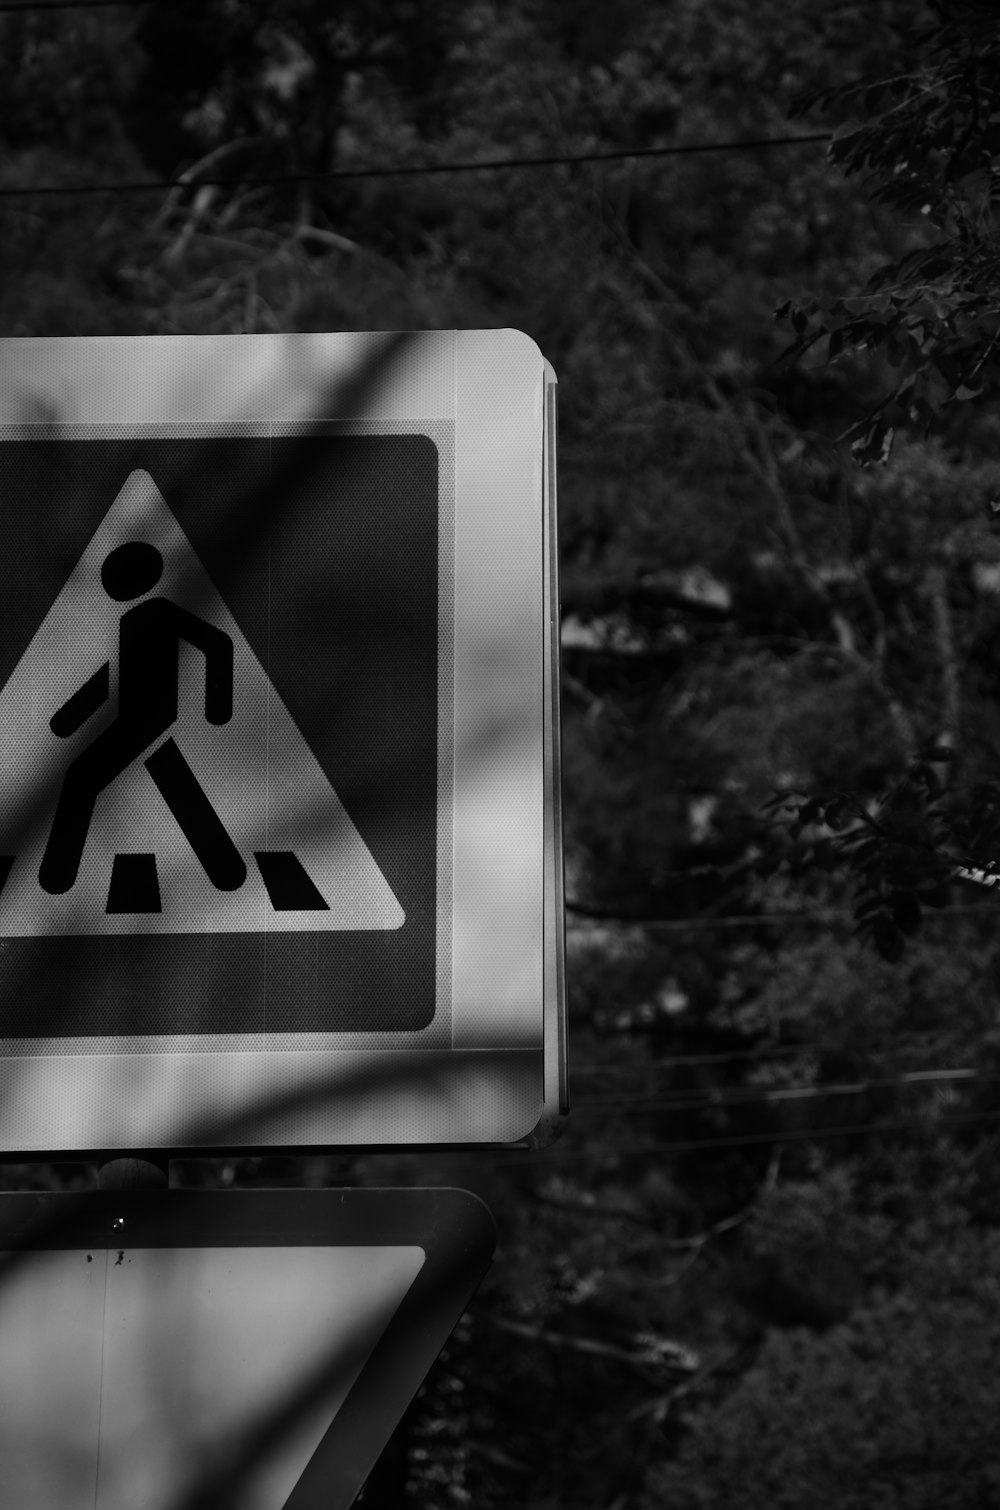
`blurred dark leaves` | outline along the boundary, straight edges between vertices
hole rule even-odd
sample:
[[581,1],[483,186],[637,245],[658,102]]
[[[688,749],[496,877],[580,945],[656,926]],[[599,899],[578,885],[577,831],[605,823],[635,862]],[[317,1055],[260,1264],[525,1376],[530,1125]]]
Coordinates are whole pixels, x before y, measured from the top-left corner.
[[[496,1266],[371,1482],[367,1504],[644,1510],[663,1504],[868,1504],[875,1493],[901,1510],[997,1498],[989,1440],[999,1322],[995,1282],[999,952],[989,883],[1000,860],[1000,584],[996,226],[1000,35],[993,5],[709,0],[435,5],[181,0],[169,5],[0,16],[0,187],[188,178],[170,193],[0,198],[0,325],[9,336],[519,326],[536,339],[559,376],[565,779],[575,1111],[549,1155],[316,1156],[310,1160],[189,1161],[174,1171],[182,1183],[467,1183],[495,1209],[502,1237]],[[506,156],[708,144],[789,135],[789,109],[835,130],[828,161],[814,145],[470,175],[264,184],[268,176]],[[59,1183],[59,1166],[8,1166],[10,1185]]]

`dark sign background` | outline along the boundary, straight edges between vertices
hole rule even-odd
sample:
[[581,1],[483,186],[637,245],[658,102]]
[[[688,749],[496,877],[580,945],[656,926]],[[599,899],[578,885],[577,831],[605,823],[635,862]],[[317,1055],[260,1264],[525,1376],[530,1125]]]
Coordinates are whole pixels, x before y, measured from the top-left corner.
[[317,758],[407,916],[398,931],[353,931],[6,938],[0,945],[0,1037],[413,1030],[429,1025],[435,1009],[438,722],[438,452],[426,435],[371,436],[316,434],[295,437],[11,442],[0,447],[0,589],[3,604],[0,685],[5,683],[131,471],[148,470]]

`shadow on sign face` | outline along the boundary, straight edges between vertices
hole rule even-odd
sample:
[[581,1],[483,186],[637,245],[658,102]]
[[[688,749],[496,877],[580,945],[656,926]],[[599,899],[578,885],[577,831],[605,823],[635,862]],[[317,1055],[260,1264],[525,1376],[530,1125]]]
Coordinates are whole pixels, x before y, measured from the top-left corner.
[[[486,1111],[503,1127],[505,1088],[479,1072],[472,1035],[454,1052],[448,962],[474,953],[510,984],[511,1009],[535,1023],[539,1007],[531,941],[510,920],[525,913],[515,806],[541,779],[524,765],[525,695],[499,628],[473,614],[464,628],[462,675],[478,691],[453,739],[452,451],[444,422],[340,420],[382,412],[418,356],[408,335],[376,339],[371,356],[322,385],[293,341],[287,365],[309,402],[290,419],[259,423],[263,400],[211,427],[184,422],[79,438],[50,434],[3,447],[4,495],[33,504],[9,529],[7,638],[0,657],[0,737],[5,745],[5,808],[0,814],[0,1031],[10,1047],[0,1108],[0,1147],[17,1148],[41,1094],[55,1110],[51,1151],[107,1145],[109,1118],[127,1144],[136,1135],[114,1106],[141,1107],[146,1147],[302,1146],[328,1142],[333,1111],[341,1143],[444,1139],[464,1096],[469,1141]],[[510,1076],[529,1087],[538,1079],[538,1042],[508,1034]],[[331,1048],[385,1046],[377,1070]],[[232,1051],[207,1091],[205,1051]],[[467,820],[460,836],[450,830],[456,782]],[[461,869],[464,911],[452,909],[451,864]],[[526,1130],[511,1112],[509,1137]]]

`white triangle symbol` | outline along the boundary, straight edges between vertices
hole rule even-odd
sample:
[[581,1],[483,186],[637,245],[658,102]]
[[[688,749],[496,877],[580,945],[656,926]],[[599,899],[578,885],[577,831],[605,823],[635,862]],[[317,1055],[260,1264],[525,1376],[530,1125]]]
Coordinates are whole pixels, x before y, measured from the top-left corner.
[[[9,872],[0,892],[0,937],[70,934],[205,933],[397,929],[405,914],[317,760],[148,472],[131,473],[0,694],[0,853]],[[141,641],[151,684],[171,703],[174,645],[179,649],[176,715],[140,725],[119,706],[118,668],[125,613],[160,604],[161,620],[174,628]],[[130,590],[111,597],[102,585],[102,568],[113,551],[137,542],[163,569],[136,604]],[[207,721],[208,676],[229,677],[209,664],[227,638],[232,646],[232,710],[224,723]],[[57,736],[49,721],[88,683],[96,687],[90,712],[72,732]],[[154,675],[157,650],[171,668],[166,679]],[[63,811],[57,847],[52,829],[58,806]],[[202,641],[200,648],[183,638],[185,626]],[[38,875],[47,852],[49,856],[45,887]],[[109,681],[102,690],[100,672],[107,664]],[[55,847],[63,857],[58,867],[50,859]],[[95,797],[92,816],[78,817]],[[75,721],[68,709],[62,727]]]
[[238,1500],[243,1510],[275,1510],[284,1505],[426,1260],[420,1246],[353,1246],[129,1249],[96,1252],[89,1260],[79,1250],[33,1253],[3,1281],[0,1308],[5,1354],[20,1363],[0,1373],[0,1444],[4,1466],[3,1505],[23,1510],[172,1510],[195,1499],[200,1477],[232,1446],[244,1445],[255,1422],[269,1423],[293,1402],[302,1402],[286,1432],[277,1434],[244,1476]]

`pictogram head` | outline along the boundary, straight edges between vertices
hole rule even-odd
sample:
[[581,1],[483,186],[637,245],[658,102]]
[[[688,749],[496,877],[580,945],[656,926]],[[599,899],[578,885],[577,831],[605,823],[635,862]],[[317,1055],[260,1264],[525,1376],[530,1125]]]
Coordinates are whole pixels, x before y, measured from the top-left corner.
[[141,596],[155,586],[163,572],[163,558],[159,550],[148,542],[130,541],[112,550],[105,559],[101,569],[101,580],[108,595],[118,601],[127,601]]

